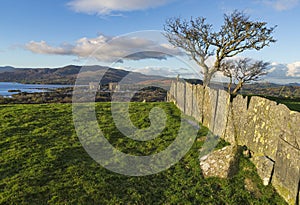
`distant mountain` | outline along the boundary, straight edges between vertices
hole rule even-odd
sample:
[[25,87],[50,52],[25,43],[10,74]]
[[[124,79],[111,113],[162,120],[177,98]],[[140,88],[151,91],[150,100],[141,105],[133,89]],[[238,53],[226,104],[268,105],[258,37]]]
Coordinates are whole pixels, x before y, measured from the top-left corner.
[[265,83],[261,83],[249,84],[244,86],[241,91],[241,93],[245,94],[256,95],[268,96],[286,98],[300,98],[300,84],[296,83],[287,84],[283,85],[271,83]]
[[287,85],[292,86],[300,86],[300,83],[290,83]]
[[0,67],[0,73],[7,72],[12,72],[16,69],[15,68],[10,66],[6,66],[4,67]]
[[[80,71],[82,67],[74,65],[69,65],[64,67],[58,68],[22,68],[4,67],[0,68],[1,75],[0,76],[0,82],[16,82],[23,83],[46,84],[74,84],[76,80],[77,76]],[[88,72],[82,73],[81,74],[85,75],[88,83],[89,76],[92,80],[95,74],[99,74],[103,76],[101,80],[101,84],[107,84],[110,82],[118,82],[122,80],[126,76],[126,83],[140,83],[146,80],[149,84],[149,81],[166,80],[167,78],[159,76],[150,76],[135,72],[131,72],[119,69],[101,66],[87,66]]]

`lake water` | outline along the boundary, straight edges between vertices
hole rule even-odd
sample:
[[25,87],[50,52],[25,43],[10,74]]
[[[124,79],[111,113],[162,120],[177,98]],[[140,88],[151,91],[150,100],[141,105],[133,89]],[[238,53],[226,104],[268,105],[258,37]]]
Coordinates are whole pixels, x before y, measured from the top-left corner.
[[19,90],[22,92],[34,93],[37,92],[45,92],[49,91],[46,89],[52,89],[66,87],[71,87],[71,85],[61,85],[35,84],[25,84],[10,82],[0,82],[0,94],[1,96],[5,96],[7,97],[17,93],[19,92],[7,92],[10,90]]

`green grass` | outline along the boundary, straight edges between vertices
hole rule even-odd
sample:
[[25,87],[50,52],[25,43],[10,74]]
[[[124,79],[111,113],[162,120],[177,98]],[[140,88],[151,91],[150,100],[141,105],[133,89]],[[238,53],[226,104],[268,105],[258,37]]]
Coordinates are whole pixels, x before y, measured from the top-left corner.
[[[0,105],[0,204],[284,204],[283,200],[274,190],[271,186],[264,187],[255,171],[255,167],[247,159],[241,158],[240,171],[235,177],[229,180],[214,178],[204,179],[199,166],[198,151],[202,145],[207,129],[203,128],[198,132],[197,139],[191,149],[182,160],[167,170],[153,175],[138,177],[130,177],[114,173],[103,168],[89,157],[78,140],[72,119],[72,107],[69,103],[40,105]],[[130,107],[131,117],[134,124],[139,127],[148,127],[150,123],[148,117],[152,107],[158,106],[164,109],[167,114],[167,126],[157,139],[146,142],[137,142],[125,138],[116,128],[112,121],[110,103],[98,103],[96,107],[99,124],[108,140],[116,147],[122,151],[137,155],[155,153],[164,149],[175,139],[180,123],[180,112],[172,103],[132,103]],[[227,144],[222,141],[221,146]],[[245,185],[251,187],[246,190]]]

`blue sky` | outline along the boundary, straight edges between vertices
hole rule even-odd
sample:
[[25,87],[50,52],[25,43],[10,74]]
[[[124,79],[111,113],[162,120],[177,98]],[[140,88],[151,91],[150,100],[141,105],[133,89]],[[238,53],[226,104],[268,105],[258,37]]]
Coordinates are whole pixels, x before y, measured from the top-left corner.
[[[84,65],[90,63],[89,53],[93,52],[100,42],[107,42],[117,36],[124,35],[122,46],[130,45],[136,49],[140,44],[145,47],[154,46],[142,40],[146,32],[139,33],[139,31],[150,30],[162,30],[166,19],[175,16],[185,18],[201,16],[206,17],[208,21],[214,25],[217,30],[223,19],[223,14],[237,9],[242,10],[249,14],[253,20],[267,21],[270,26],[278,25],[274,35],[278,41],[262,51],[252,51],[244,53],[242,55],[260,60],[264,60],[272,63],[270,79],[280,82],[300,82],[300,46],[299,35],[300,5],[299,0],[228,0],[218,1],[212,0],[208,1],[196,0],[161,0],[157,1],[151,0],[47,0],[40,1],[35,0],[5,0],[1,2],[0,13],[1,38],[0,45],[0,66],[29,67],[57,67],[72,64]],[[139,59],[127,59],[126,62],[114,64],[114,66],[151,74],[160,72],[166,75],[175,75],[185,65],[172,60],[162,60],[158,57],[151,60]],[[114,42],[115,50],[105,50],[100,58],[92,64],[111,65],[109,58],[106,53],[113,53],[117,50],[118,42]],[[140,41],[134,42],[128,41],[127,35],[132,36],[138,31]],[[162,50],[177,55],[175,50],[164,46]]]

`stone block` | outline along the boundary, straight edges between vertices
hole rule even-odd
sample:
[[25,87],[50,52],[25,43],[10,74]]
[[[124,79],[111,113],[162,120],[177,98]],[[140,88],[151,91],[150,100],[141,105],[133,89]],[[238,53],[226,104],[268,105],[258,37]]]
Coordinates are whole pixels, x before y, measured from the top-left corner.
[[236,147],[231,145],[215,151],[211,153],[200,158],[200,166],[202,170],[204,178],[205,177],[212,177],[229,178],[235,175],[238,171],[238,153]]
[[274,175],[272,179],[272,183],[273,185],[280,195],[284,197],[286,201],[290,204],[295,204],[297,199],[299,190],[300,170],[300,151],[283,140],[279,140],[274,170]]
[[[285,105],[281,105],[286,107],[285,111],[285,115],[288,114],[288,116],[284,122],[278,122],[278,124],[280,123],[282,124],[282,128],[284,131],[282,136],[285,141],[286,141],[297,148],[300,149],[300,127],[299,129],[300,121],[300,112],[290,111]],[[279,115],[278,117],[280,117]]]
[[239,139],[239,143],[245,144],[248,148],[254,152],[256,156],[267,156],[275,162],[275,158],[280,131],[280,126],[277,126],[278,122],[273,122],[275,117],[276,121],[279,119],[276,113],[277,111],[276,106],[277,106],[275,102],[263,98],[257,97],[252,97],[250,101],[249,107],[245,123],[241,127]]
[[203,125],[207,127],[211,130],[213,130],[214,121],[216,112],[217,103],[218,91],[210,88],[206,88],[204,92],[205,92],[205,96],[203,106],[203,117],[204,117],[203,121]]
[[230,105],[228,112],[227,125],[225,129],[225,132],[222,138],[226,141],[230,143],[232,145],[236,145],[236,138],[235,140],[236,135],[234,125],[233,112],[231,107]]
[[185,114],[189,116],[192,116],[193,104],[193,88],[192,84],[186,83],[186,97],[185,110]]
[[197,96],[196,96],[198,108],[200,116],[199,118],[201,119],[198,121],[203,122],[204,114],[204,106],[203,108],[204,101],[204,97],[205,95],[203,86],[199,85],[197,85],[196,88]]
[[235,97],[232,102],[232,114],[233,124],[235,131],[236,138],[239,145],[246,145],[249,138],[247,135],[251,136],[254,130],[250,128],[251,129],[245,129],[245,128],[250,126],[251,124],[248,123],[248,117],[247,104],[248,98],[240,95],[239,95]]
[[218,93],[217,104],[214,122],[213,128],[213,132],[214,134],[220,136],[218,137],[223,137],[226,128],[228,117],[229,106],[230,100],[230,96],[227,92],[223,90],[219,90]]
[[200,99],[202,98],[197,96],[201,94],[199,90],[197,85],[193,85],[193,104],[192,117],[193,117],[198,121],[200,122],[202,119],[200,112],[200,110],[199,105],[201,103],[197,101],[202,100]]
[[169,97],[168,97],[170,101],[171,102],[175,102],[175,104],[177,104],[176,102],[177,98],[176,93],[177,95],[177,82],[172,81],[169,93]]
[[179,109],[183,112],[185,112],[185,101],[186,97],[185,90],[185,83],[179,82],[177,82],[177,95],[176,93],[177,99],[177,105]]
[[257,169],[257,172],[260,177],[263,181],[263,183],[266,187],[271,181],[274,167],[274,161],[265,156],[253,156],[251,159],[252,163],[253,162]]

